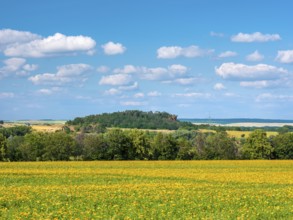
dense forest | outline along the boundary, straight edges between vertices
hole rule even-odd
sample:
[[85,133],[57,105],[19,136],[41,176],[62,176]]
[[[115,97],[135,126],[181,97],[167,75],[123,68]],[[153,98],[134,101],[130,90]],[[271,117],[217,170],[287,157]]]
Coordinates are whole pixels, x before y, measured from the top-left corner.
[[[67,121],[66,124],[68,126],[73,126],[75,131],[80,132],[88,133],[97,132],[102,132],[106,130],[106,128],[126,128],[149,129],[158,129],[177,130],[179,129],[190,130],[207,129],[217,131],[252,131],[256,129],[254,127],[224,126],[219,126],[211,124],[199,124],[195,125],[190,122],[178,120],[176,115],[165,112],[146,112],[135,110],[129,110],[127,111],[110,113],[106,113],[82,117],[78,117],[72,120]],[[293,126],[284,126],[282,127],[262,127],[261,129],[268,131],[276,131],[281,133],[288,132],[293,132]]]
[[45,161],[68,160],[193,160],[206,159],[210,160],[217,159],[293,159],[293,133],[287,132],[283,132],[275,136],[267,137],[266,132],[260,129],[254,131],[247,137],[238,139],[229,137],[225,131],[219,131],[215,133],[204,133],[194,130],[186,130],[180,129],[173,132],[158,132],[135,129],[126,129],[112,128],[89,133],[81,132],[72,132],[67,128],[62,131],[47,133],[34,131],[28,126],[18,126],[9,128],[0,127],[0,161]]
[[100,127],[107,127],[126,128],[149,129],[162,129],[177,130],[179,127],[189,123],[179,122],[176,115],[174,115],[164,112],[146,112],[135,110],[130,110],[122,112],[106,113],[94,115],[90,115],[85,117],[78,117],[73,120],[67,121],[66,125],[70,126],[72,125],[76,126],[77,130],[82,129],[89,129],[97,126]]

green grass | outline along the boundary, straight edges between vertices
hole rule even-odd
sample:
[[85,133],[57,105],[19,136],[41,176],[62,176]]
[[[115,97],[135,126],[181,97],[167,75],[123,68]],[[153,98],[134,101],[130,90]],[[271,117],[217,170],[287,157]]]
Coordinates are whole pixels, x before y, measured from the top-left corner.
[[155,161],[101,162],[46,162],[0,163],[0,219],[136,219],[292,219],[293,195],[293,161]]

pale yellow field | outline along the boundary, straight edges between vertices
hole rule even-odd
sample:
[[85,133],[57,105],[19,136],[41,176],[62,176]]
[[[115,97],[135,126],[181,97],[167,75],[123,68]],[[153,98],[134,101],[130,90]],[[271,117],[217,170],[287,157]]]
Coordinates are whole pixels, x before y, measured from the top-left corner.
[[62,127],[65,125],[61,124],[54,124],[52,125],[33,125],[31,126],[33,130],[43,132],[54,132],[60,130],[62,130]]

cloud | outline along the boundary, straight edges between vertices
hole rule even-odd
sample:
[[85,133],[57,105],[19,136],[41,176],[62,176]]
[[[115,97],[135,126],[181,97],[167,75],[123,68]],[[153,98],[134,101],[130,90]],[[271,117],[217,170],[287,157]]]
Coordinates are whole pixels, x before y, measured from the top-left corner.
[[194,98],[209,98],[211,95],[208,93],[197,93],[193,92],[195,93],[179,93],[172,95],[175,97],[179,97]]
[[86,73],[87,73],[93,68],[89,65],[85,64],[68,64],[70,65],[66,65],[58,67],[57,68],[57,73],[48,73],[40,74],[30,77],[29,80],[33,83],[37,85],[41,84],[45,84],[49,85],[54,84],[58,85],[68,83],[74,82],[78,82],[82,81],[83,82],[87,79],[86,77]]
[[22,76],[24,76],[30,74],[28,73],[37,69],[37,65],[33,64],[26,64],[26,59],[22,58],[11,58],[3,61],[3,62],[5,65],[4,66],[0,68],[0,78],[2,78],[14,73],[17,75]]
[[277,58],[276,56],[276,61],[283,63],[293,63],[293,50],[285,50],[281,51],[278,51]]
[[9,29],[3,29],[1,30],[0,31],[0,50],[5,49],[7,46],[15,44],[20,44],[32,41],[41,38],[41,36],[34,34],[30,32],[24,31],[20,31]]
[[257,102],[277,102],[281,101],[284,102],[293,101],[293,96],[291,95],[277,95],[269,93],[265,93],[258,95],[255,100]]
[[99,66],[97,69],[98,72],[101,73],[106,73],[111,69],[107,66],[101,65],[103,66]]
[[143,98],[145,96],[144,93],[136,93],[135,95],[134,93],[134,98]]
[[160,67],[153,68],[141,67],[140,70],[141,76],[143,79],[150,80],[161,80],[170,77],[169,72],[168,74],[168,69]]
[[218,55],[219,58],[225,58],[237,56],[237,53],[232,51],[226,51]]
[[248,81],[240,82],[240,86],[245,87],[251,87],[260,89],[263,88],[269,87],[269,84],[267,80],[262,80],[260,81]]
[[252,66],[247,65],[243,64],[229,63],[223,63],[219,68],[215,67],[216,74],[220,76],[225,79],[238,80],[253,80],[272,79],[276,79],[281,77],[281,74],[287,73],[287,70],[286,70],[282,68],[277,68],[277,67],[264,64],[259,64]]
[[185,78],[179,78],[175,79],[172,81],[170,82],[172,83],[176,83],[182,85],[189,85],[197,83],[202,79],[200,79],[196,77],[187,77]]
[[180,64],[174,64],[170,66],[169,65],[168,69],[170,73],[179,74],[185,74],[187,71],[187,67]]
[[187,74],[186,73],[188,69],[187,67],[179,64],[173,64],[167,68],[159,67],[153,68],[143,67],[139,67],[138,70],[140,74],[142,79],[151,80],[163,80],[175,78],[179,77],[185,74]]
[[234,42],[243,42],[247,43],[256,42],[263,42],[274,41],[281,40],[281,38],[279,34],[263,34],[259,32],[254,32],[256,33],[248,34],[242,33],[238,33],[238,34],[231,37],[231,40]]
[[132,101],[123,101],[119,103],[123,106],[143,106],[147,104],[146,102],[142,102]]
[[156,91],[152,91],[148,93],[147,96],[152,97],[158,97],[162,95],[160,92]]
[[102,85],[107,85],[118,86],[129,85],[132,81],[132,77],[130,75],[126,74],[114,74],[116,75],[103,76],[100,81],[99,84]]
[[11,92],[1,92],[0,95],[0,99],[5,99],[14,98],[15,96],[15,94]]
[[215,37],[223,37],[226,36],[222,33],[215,32],[211,31],[210,34],[210,36]]
[[118,89],[121,90],[131,91],[132,90],[137,90],[139,86],[138,83],[139,82],[135,82],[131,85],[125,86],[119,86]]
[[126,47],[125,47],[120,43],[115,43],[111,41],[103,45],[102,46],[103,49],[105,54],[108,55],[113,55],[122,54],[126,51]]
[[176,58],[181,56],[189,58],[206,56],[207,55],[211,54],[213,51],[214,50],[210,50],[202,49],[195,45],[191,45],[191,46],[184,48],[177,46],[173,46],[165,47],[167,46],[160,47],[157,51],[157,58],[164,59],[171,59]]
[[250,61],[254,61],[255,62],[260,61],[264,59],[264,56],[261,54],[256,50],[256,51],[253,52],[253,53],[246,56],[246,60]]
[[215,89],[213,90],[223,90],[227,88],[221,83],[216,83],[213,88]]
[[106,90],[104,94],[107,95],[116,95],[121,94],[121,91],[117,89],[113,88],[112,88],[108,90]]
[[122,69],[118,68],[114,69],[113,73],[120,73],[127,74],[134,73],[139,71],[139,68],[132,65],[125,65]]
[[29,57],[37,58],[44,57],[56,56],[64,54],[72,54],[76,52],[88,52],[94,49],[96,42],[92,38],[80,35],[81,36],[66,36],[60,33],[56,33],[55,35],[40,39],[35,39],[31,41],[27,42],[19,42],[15,44],[8,45],[4,51],[5,56]]
[[50,89],[39,89],[37,92],[38,94],[43,95],[51,95],[58,92],[62,91],[64,89],[62,89],[58,87],[53,87]]

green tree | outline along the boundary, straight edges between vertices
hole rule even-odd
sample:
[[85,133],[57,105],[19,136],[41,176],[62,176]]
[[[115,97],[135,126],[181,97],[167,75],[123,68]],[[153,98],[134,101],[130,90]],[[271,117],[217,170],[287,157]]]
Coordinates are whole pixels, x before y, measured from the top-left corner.
[[152,150],[152,159],[165,160],[172,160],[176,159],[179,149],[178,143],[177,142],[175,138],[170,134],[164,134],[160,132],[154,137],[151,148]]
[[195,149],[192,145],[190,141],[189,141],[185,138],[179,138],[178,141],[179,151],[178,149],[177,159],[182,160],[190,160],[195,158],[197,153]]
[[132,154],[133,148],[132,143],[129,137],[120,129],[112,129],[106,133],[105,136],[105,140],[107,144],[107,149],[108,159],[113,160],[122,160],[135,159],[130,157]]
[[84,159],[87,160],[98,160],[107,159],[107,146],[105,142],[102,134],[89,134],[91,135],[86,135],[83,141],[83,147],[82,154]]
[[272,141],[274,149],[274,153],[276,157],[276,159],[293,159],[293,133],[283,133],[285,134],[276,135],[278,136],[274,137]]
[[21,161],[22,159],[20,148],[20,147],[24,142],[24,137],[22,136],[10,136],[7,140],[7,157],[9,161]]
[[25,135],[23,144],[19,147],[21,155],[23,160],[27,161],[31,161],[42,160],[43,152],[44,154],[44,149],[46,145],[46,139],[47,133],[39,132],[34,132]]
[[47,133],[46,136],[45,141],[45,145],[43,157],[44,160],[52,160],[52,161],[56,160],[60,161],[65,160],[69,160],[71,156],[74,156],[75,149],[76,145],[76,143],[72,137],[72,136],[63,132],[57,132],[55,133]]
[[0,161],[4,161],[6,158],[6,152],[7,148],[6,137],[2,134],[0,132]]
[[130,157],[131,158],[137,160],[144,160],[149,159],[150,147],[150,140],[146,133],[146,132],[137,129],[133,129],[128,132],[128,135],[131,141],[132,145],[132,152],[128,152],[131,154]]
[[256,129],[258,130],[253,131],[246,140],[243,147],[243,151],[244,157],[248,157],[250,159],[270,159],[273,151],[273,148],[270,143],[268,139],[265,131],[261,129]]

